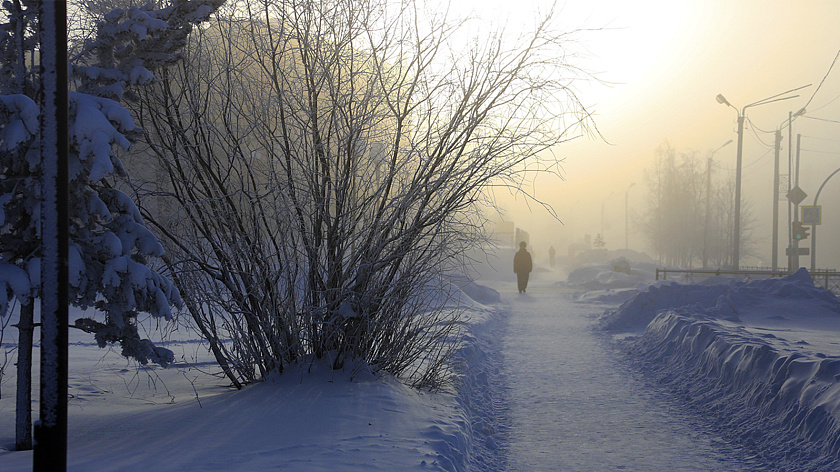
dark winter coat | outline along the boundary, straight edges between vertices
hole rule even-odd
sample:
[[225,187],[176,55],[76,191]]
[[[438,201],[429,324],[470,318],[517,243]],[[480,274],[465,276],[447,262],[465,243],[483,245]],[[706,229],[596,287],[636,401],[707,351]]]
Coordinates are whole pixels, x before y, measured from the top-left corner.
[[514,273],[530,273],[532,270],[532,259],[530,254],[526,249],[521,249],[514,255]]

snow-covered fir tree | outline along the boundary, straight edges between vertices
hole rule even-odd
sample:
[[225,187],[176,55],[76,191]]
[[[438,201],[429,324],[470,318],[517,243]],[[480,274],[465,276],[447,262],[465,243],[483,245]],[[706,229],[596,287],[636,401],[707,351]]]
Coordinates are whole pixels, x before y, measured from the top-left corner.
[[[173,353],[139,337],[135,317],[142,311],[161,318],[171,317],[171,306],[180,306],[181,298],[174,286],[152,263],[163,254],[163,247],[146,227],[134,202],[114,186],[114,179],[125,175],[117,153],[131,145],[135,124],[121,101],[130,97],[132,89],[156,80],[152,70],[175,61],[192,27],[207,19],[223,0],[172,0],[167,7],[156,9],[152,3],[112,11],[100,22],[93,41],[70,59],[71,91],[69,95],[69,206],[70,224],[69,261],[70,303],[81,308],[95,307],[106,316],[103,322],[88,318],[76,320],[76,327],[94,334],[100,346],[115,342],[120,343],[123,354],[145,364],[149,361],[165,365],[172,361]],[[21,305],[19,370],[22,363],[31,363],[31,347],[34,300],[39,297],[40,273],[40,181],[38,84],[38,2],[31,0],[5,0],[0,25],[0,316],[6,315],[14,297]]]

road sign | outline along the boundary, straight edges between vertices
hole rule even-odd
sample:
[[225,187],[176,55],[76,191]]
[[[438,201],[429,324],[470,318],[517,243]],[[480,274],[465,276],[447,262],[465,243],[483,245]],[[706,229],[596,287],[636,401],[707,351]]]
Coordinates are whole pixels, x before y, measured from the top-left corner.
[[797,205],[803,201],[808,195],[800,188],[797,186],[790,190],[787,194],[788,199],[794,204]]
[[821,205],[817,205],[815,206],[801,206],[801,220],[803,224],[810,225],[821,225]]
[[[786,255],[790,256],[792,252],[795,252],[797,256],[798,255],[809,255],[810,253],[810,248],[804,247],[806,248],[793,248],[789,247],[787,248],[786,249]],[[791,250],[796,249],[796,252]]]

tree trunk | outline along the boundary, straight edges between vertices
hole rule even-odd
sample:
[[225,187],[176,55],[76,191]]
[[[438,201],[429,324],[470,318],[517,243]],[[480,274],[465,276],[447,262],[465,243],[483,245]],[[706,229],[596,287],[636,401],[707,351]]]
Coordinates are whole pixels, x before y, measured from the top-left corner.
[[31,379],[34,321],[34,303],[21,305],[20,320],[17,326],[19,334],[19,339],[17,365],[16,426],[16,433],[15,450],[32,450],[31,394],[32,390]]

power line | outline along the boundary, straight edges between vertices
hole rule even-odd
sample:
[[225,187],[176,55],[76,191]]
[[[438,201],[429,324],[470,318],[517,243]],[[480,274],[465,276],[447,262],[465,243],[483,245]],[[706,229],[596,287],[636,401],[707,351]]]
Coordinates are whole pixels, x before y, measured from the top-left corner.
[[824,138],[812,136],[804,135],[800,135],[804,138],[812,139],[822,141],[835,142],[840,143],[840,140],[834,139]]
[[776,130],[765,130],[757,126],[752,120],[748,117],[746,118],[750,125],[750,128],[754,129],[766,134],[774,134]]
[[[840,121],[836,120],[832,120],[823,118],[812,117],[810,116],[804,115],[801,117],[805,118],[810,119],[817,121],[827,122],[834,123],[840,123]],[[840,98],[840,96],[837,97]]]
[[828,106],[839,99],[840,99],[840,95],[837,96],[827,102],[823,105],[811,111],[814,112],[818,111]]
[[768,149],[764,154],[752,162],[743,166],[743,170],[751,167],[757,164],[762,161],[770,155],[771,151],[773,151],[773,149]]
[[840,151],[824,151],[820,150],[810,149],[801,148],[800,151],[803,152],[810,152],[823,154],[836,155],[840,155]]
[[747,128],[756,139],[763,145],[769,147],[773,146],[764,141],[755,131],[756,129],[765,133],[775,133],[775,131],[769,132],[770,131],[765,131],[755,126],[753,122],[747,118],[747,120],[751,125]]
[[823,78],[814,91],[812,95],[803,107],[803,108],[807,109],[811,102],[815,96],[819,91],[825,81],[831,72],[838,59],[840,56],[840,51],[839,49],[828,70]]
[[[742,170],[749,168],[759,163],[768,157],[773,150],[772,148],[766,151],[766,152],[756,159],[748,164],[742,165]],[[720,169],[729,172],[733,172],[737,169],[724,165],[720,162],[716,162],[716,166]]]

